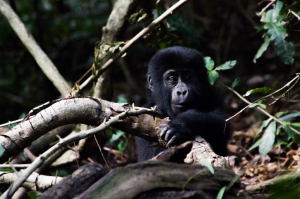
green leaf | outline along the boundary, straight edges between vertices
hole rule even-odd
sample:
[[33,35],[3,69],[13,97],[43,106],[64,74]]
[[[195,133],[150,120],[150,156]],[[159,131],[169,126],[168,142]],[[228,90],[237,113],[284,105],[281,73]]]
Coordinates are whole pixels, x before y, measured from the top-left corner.
[[252,89],[246,92],[247,93],[243,95],[243,97],[248,96],[251,94],[263,92],[264,93],[271,93],[275,91],[273,88],[263,87],[264,88],[260,88]]
[[215,81],[219,76],[218,72],[214,70],[212,71],[210,71],[208,75],[210,84],[213,85]]
[[204,169],[203,169],[199,171],[195,174],[188,178],[187,182],[183,185],[182,189],[185,189],[186,185],[196,176],[200,174],[205,171],[207,171],[207,168],[206,168]]
[[282,128],[283,130],[284,125],[280,125],[277,129],[276,131],[276,135],[280,135],[279,134],[281,130]]
[[260,139],[252,145],[248,150],[249,151],[250,151],[255,148],[259,146],[262,142],[262,139]]
[[120,137],[124,135],[124,132],[119,130],[115,133],[117,134],[113,134],[110,140],[110,142],[114,142],[120,138]]
[[0,145],[0,158],[2,156],[5,151],[5,148],[4,147]]
[[254,63],[256,63],[256,60],[261,57],[261,56],[267,49],[269,45],[270,41],[268,36],[266,36],[265,39],[265,41],[260,48],[256,54],[253,60]]
[[240,82],[240,78],[238,78],[240,77],[236,78],[232,84],[232,88],[233,88]]
[[42,193],[37,191],[29,191],[28,194],[29,199],[35,199],[42,195]]
[[118,103],[128,103],[128,100],[121,96],[118,96]]
[[275,140],[276,126],[276,121],[273,121],[267,128],[261,139],[263,140],[259,146],[259,152],[264,155],[266,155],[271,149],[273,145]]
[[273,118],[269,118],[269,119],[263,121],[263,122],[260,128],[257,133],[258,136],[259,132],[260,134],[262,130],[269,124],[272,119]]
[[212,174],[214,175],[214,169],[209,161],[203,161],[204,166],[208,167],[207,168],[211,173]]
[[266,107],[266,105],[262,103],[260,103],[257,105],[261,108],[265,109]]
[[214,70],[227,70],[232,68],[236,65],[237,61],[235,60],[230,60],[232,61],[228,61],[221,65],[215,68],[217,69]]
[[214,68],[215,64],[213,60],[212,61],[210,57],[204,57],[205,64],[206,68],[210,71]]
[[296,122],[297,123],[293,123],[291,124],[292,126],[298,128],[296,127],[300,128],[300,123]]
[[281,121],[284,121],[290,118],[296,117],[300,116],[300,112],[296,112],[298,113],[292,113],[284,116],[278,119]]
[[277,37],[275,41],[277,53],[282,61],[285,63],[283,64],[292,65],[294,61],[293,55],[294,57],[295,52],[293,43],[289,42],[287,42],[281,37]]
[[284,39],[287,35],[286,30],[287,29],[283,27],[284,23],[284,22],[281,23],[276,23],[278,24],[272,23],[268,23],[264,25],[264,28],[269,30],[268,31],[267,33],[270,37],[270,41],[274,41],[277,37],[282,37]]
[[288,113],[288,111],[284,111],[282,112],[277,112],[275,115],[276,118],[278,118],[282,116],[283,115]]
[[123,140],[120,142],[119,143],[117,147],[119,152],[122,153],[123,153],[124,150],[127,144],[128,143],[124,140]]
[[283,127],[283,128],[286,133],[288,137],[288,140],[292,138],[294,138],[294,133],[291,129],[286,126]]
[[216,198],[217,199],[222,199],[225,191],[226,190],[226,186],[225,186],[221,188]]
[[262,103],[262,100],[260,100],[256,103],[254,103],[249,106],[249,108],[254,108],[254,107],[258,106],[264,109],[266,108],[266,105]]
[[266,13],[264,13],[261,21],[265,23],[276,22],[277,22],[277,19],[279,15],[280,10],[282,9],[283,3],[284,2],[278,1],[277,0],[276,7],[273,9],[268,10]]
[[[288,136],[288,140],[292,138],[299,146],[300,144],[300,135],[297,134],[292,130],[286,126],[283,127],[283,128],[285,132],[286,132]],[[300,129],[300,123],[292,123],[291,125],[297,130],[299,131]]]

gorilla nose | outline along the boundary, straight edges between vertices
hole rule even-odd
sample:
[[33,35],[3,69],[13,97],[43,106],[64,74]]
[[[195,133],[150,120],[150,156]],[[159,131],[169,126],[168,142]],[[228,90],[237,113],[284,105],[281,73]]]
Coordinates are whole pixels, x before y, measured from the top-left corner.
[[183,96],[187,95],[187,90],[185,89],[179,89],[177,92],[178,97],[179,96],[182,95]]

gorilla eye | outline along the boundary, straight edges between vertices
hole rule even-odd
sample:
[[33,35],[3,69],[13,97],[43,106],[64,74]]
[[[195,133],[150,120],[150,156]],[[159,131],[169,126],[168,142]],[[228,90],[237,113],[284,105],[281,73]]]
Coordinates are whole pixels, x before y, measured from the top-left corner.
[[176,79],[172,76],[168,77],[168,79],[169,82],[174,82],[175,80]]
[[191,78],[190,74],[189,76],[188,74],[186,77],[185,75],[185,80],[190,80]]

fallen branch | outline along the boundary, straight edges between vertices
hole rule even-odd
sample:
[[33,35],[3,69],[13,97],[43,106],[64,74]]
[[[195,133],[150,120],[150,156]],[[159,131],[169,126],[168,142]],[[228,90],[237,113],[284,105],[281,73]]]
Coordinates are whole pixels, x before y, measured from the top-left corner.
[[[3,163],[11,157],[16,155],[38,138],[53,129],[66,124],[70,124],[79,123],[96,126],[103,122],[105,118],[108,119],[112,116],[114,116],[121,112],[124,112],[131,107],[127,104],[116,103],[94,98],[73,98],[71,99],[63,99],[51,105],[38,113],[33,117],[21,123],[6,133],[0,136],[0,163]],[[116,128],[140,137],[153,141],[158,140],[154,129],[162,122],[168,123],[167,121],[148,115],[144,115],[139,117],[132,117],[124,119],[124,122],[115,124]],[[157,112],[152,110],[147,112],[158,116]]]
[[66,177],[62,180],[56,185],[50,188],[43,193],[39,198],[40,199],[70,199],[78,195],[87,189],[94,183],[104,176],[110,171],[108,170],[110,169],[101,167],[101,165],[94,163],[90,163],[81,167],[75,171],[74,170],[73,174]]
[[[87,130],[88,131],[83,131],[77,134],[72,135],[62,139],[56,144],[49,149],[34,160],[29,167],[28,167],[23,171],[21,173],[17,181],[0,197],[0,199],[3,199],[10,198],[21,185],[30,175],[35,170],[44,163],[47,158],[48,158],[62,147],[66,146],[71,143],[78,140],[86,138],[104,130],[109,127],[116,123],[120,123],[124,119],[129,116],[137,116],[137,115],[150,113],[154,114],[157,112],[151,109],[140,108],[138,111],[137,107],[135,110],[128,110],[121,113],[115,116],[110,118],[107,122],[105,121],[99,126],[93,129]],[[70,101],[74,100],[76,99],[70,99],[72,100]]]
[[[219,190],[230,182],[235,175],[233,171],[221,168],[214,168],[214,174],[212,175],[207,168],[200,165],[196,165],[169,163],[162,163],[155,161],[149,161],[141,163],[126,166],[126,167],[114,169],[75,199],[91,198],[89,199],[99,198],[104,199],[119,198],[126,199],[138,197],[139,198],[144,198],[140,194],[158,191],[161,193],[165,191],[172,191],[178,194],[187,192],[193,190],[202,190],[205,194],[215,198]],[[231,193],[230,191],[224,194],[230,196],[236,196],[237,193]],[[238,181],[233,188],[240,188]],[[170,198],[166,194],[164,198]],[[159,191],[155,189],[159,187]]]
[[[50,187],[51,187],[59,182],[63,179],[62,177],[54,176],[39,175],[39,174],[34,172],[34,173],[31,174],[23,184],[20,185],[31,190],[41,190],[41,191],[45,190]],[[0,185],[3,185],[12,184],[17,181],[19,176],[18,175],[17,173],[13,173],[5,172],[0,171]]]
[[271,179],[269,180],[263,181],[259,183],[252,185],[248,185],[246,188],[246,190],[250,193],[252,193],[265,188],[269,186],[274,185],[280,183],[284,182],[283,181],[287,182],[291,182],[297,179],[298,181],[300,176],[299,173],[300,172],[292,172],[285,174]]

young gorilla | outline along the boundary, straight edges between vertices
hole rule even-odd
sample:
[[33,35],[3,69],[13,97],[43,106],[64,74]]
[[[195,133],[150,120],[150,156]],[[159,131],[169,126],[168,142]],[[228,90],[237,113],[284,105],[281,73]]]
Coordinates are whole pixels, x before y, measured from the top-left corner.
[[[224,130],[226,115],[224,112],[223,99],[214,91],[209,82],[205,65],[202,55],[197,51],[192,49],[181,47],[172,47],[163,50],[154,55],[150,61],[147,74],[148,80],[149,101],[144,107],[150,108],[156,105],[158,110],[162,113],[164,117],[169,117],[171,121],[168,124],[159,135],[171,146],[178,145],[188,140],[192,140],[199,135],[205,139],[212,147],[215,153],[224,156],[227,154],[227,149],[226,144],[229,137],[229,129]],[[152,158],[165,149],[156,147],[148,147],[151,143],[141,138],[136,137],[136,142],[138,154],[138,162]]]

